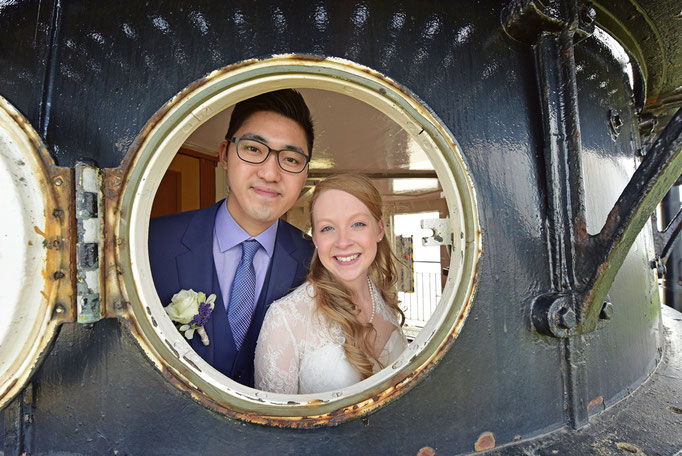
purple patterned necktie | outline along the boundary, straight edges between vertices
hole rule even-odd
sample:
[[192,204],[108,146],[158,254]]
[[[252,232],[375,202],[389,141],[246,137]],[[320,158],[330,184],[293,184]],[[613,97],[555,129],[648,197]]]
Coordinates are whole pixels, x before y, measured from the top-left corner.
[[255,293],[256,283],[255,270],[252,262],[255,254],[260,246],[259,242],[255,240],[247,240],[242,243],[242,256],[235,273],[234,279],[231,288],[228,309],[228,318],[233,335],[236,347],[239,350],[248,331],[255,308]]

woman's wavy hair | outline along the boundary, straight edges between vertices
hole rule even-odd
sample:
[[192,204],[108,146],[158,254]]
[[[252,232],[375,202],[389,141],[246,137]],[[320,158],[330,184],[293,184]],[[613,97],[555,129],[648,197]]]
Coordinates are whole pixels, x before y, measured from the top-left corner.
[[[376,331],[371,324],[359,322],[358,310],[348,289],[334,278],[332,274],[325,268],[315,250],[307,280],[315,287],[316,308],[328,321],[339,323],[345,338],[344,351],[351,365],[365,378],[373,374],[373,360],[383,367],[370,348],[373,337],[376,337]],[[316,230],[312,218],[313,209],[319,196],[327,190],[341,190],[355,197],[365,205],[377,221],[382,220],[382,199],[380,193],[368,178],[359,175],[341,174],[326,179],[317,184],[310,201],[310,211],[312,229]],[[378,244],[376,257],[369,269],[369,275],[383,298],[390,311],[400,316],[400,326],[404,323],[405,317],[399,306],[395,286],[397,278],[395,263],[396,258],[385,235]]]

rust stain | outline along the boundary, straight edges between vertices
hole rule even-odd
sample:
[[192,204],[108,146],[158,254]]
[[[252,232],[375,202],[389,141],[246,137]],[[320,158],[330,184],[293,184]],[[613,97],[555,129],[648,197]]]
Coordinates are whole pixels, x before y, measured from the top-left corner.
[[591,401],[588,405],[587,408],[588,411],[595,406],[602,404],[603,404],[603,396],[599,396]]
[[616,445],[619,449],[624,451],[625,452],[638,455],[645,456],[645,454],[640,448],[633,444],[626,442],[617,442]]
[[39,227],[34,225],[34,231],[39,235],[45,238],[47,237],[46,233],[41,230],[40,229]]
[[[0,97],[0,109],[4,110],[17,124],[31,144],[32,159],[17,164],[31,167],[31,171],[41,183],[45,205],[45,225],[41,227],[33,225],[34,232],[44,239],[45,259],[41,270],[43,286],[39,293],[47,303],[48,318],[35,331],[31,349],[39,355],[19,371],[13,372],[14,378],[2,385],[3,390],[0,396],[0,409],[4,406],[26,383],[36,368],[47,347],[53,339],[57,328],[62,323],[75,320],[75,279],[75,250],[72,243],[74,223],[69,217],[64,220],[50,216],[61,207],[69,214],[75,200],[72,183],[73,170],[69,168],[58,168],[55,164],[40,138],[28,121],[5,102],[4,98]],[[53,280],[49,271],[61,271],[73,280]],[[56,178],[61,179],[63,185],[57,187],[49,184]],[[59,308],[63,312],[52,312]],[[35,245],[29,240],[28,245]]]
[[479,452],[482,451],[489,450],[494,448],[496,444],[494,434],[491,432],[485,432],[479,436],[474,446],[475,451]]
[[434,449],[430,447],[422,447],[417,454],[417,456],[436,456],[436,453]]

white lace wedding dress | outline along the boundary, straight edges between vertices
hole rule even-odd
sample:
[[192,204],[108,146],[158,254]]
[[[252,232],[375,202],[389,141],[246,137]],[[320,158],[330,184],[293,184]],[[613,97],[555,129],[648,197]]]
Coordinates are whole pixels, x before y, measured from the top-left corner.
[[[315,304],[312,285],[306,282],[290,294],[272,303],[266,315],[259,337],[255,353],[255,388],[272,392],[291,394],[318,393],[335,390],[348,386],[361,380],[360,376],[352,367],[347,359],[342,346],[345,339],[338,323],[330,324],[319,312],[315,312]],[[399,325],[397,317],[390,312],[375,286],[371,283],[371,288],[376,304],[375,320],[381,318],[395,326],[379,358],[383,366],[390,365],[407,346],[406,338]],[[380,367],[375,361],[374,372],[379,371]]]

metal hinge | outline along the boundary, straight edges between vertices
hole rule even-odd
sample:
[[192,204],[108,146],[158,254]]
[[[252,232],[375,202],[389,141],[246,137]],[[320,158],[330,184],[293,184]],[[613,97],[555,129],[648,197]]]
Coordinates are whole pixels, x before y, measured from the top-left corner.
[[101,319],[103,314],[102,296],[104,287],[103,272],[101,266],[101,260],[103,256],[103,197],[101,189],[102,183],[102,174],[100,169],[83,163],[76,163],[75,168],[75,182],[77,246],[77,321],[81,323],[92,323]]
[[430,237],[422,237],[422,245],[426,246],[451,245],[453,244],[452,235],[452,231],[449,218],[443,219],[426,219],[421,221],[421,229],[431,229],[433,233]]

